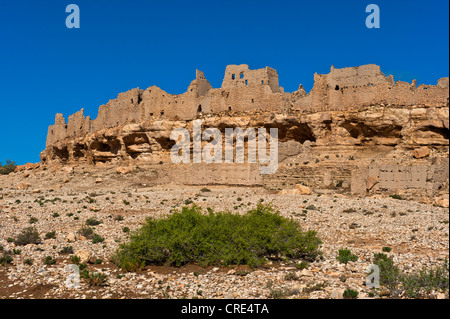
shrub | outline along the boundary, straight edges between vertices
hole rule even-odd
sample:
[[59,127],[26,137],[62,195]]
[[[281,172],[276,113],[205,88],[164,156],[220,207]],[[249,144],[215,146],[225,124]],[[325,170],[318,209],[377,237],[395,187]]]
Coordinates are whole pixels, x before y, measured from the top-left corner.
[[384,252],[390,252],[392,249],[389,247],[383,247],[382,250]]
[[54,231],[50,232],[49,232],[45,234],[45,239],[54,239],[56,236],[56,232]]
[[92,238],[92,243],[97,244],[95,243],[100,243],[104,241],[104,238],[97,234],[94,234]]
[[90,287],[91,286],[105,286],[107,283],[107,275],[97,272],[90,272],[86,269],[85,269],[80,272],[80,277],[84,279]]
[[410,298],[417,298],[423,296],[437,290],[447,291],[449,288],[449,267],[448,260],[445,260],[443,265],[428,269],[424,268],[417,273],[415,273],[408,275],[401,275],[401,281],[407,296]]
[[3,265],[1,266],[6,267],[7,264],[11,264],[13,262],[13,258],[8,254],[4,254],[4,255],[0,257],[0,265]]
[[6,165],[3,165],[1,161],[0,164],[0,175],[7,175],[12,172],[14,172],[14,171],[17,166],[15,162],[8,159],[7,161],[6,159]]
[[33,227],[28,227],[23,230],[14,240],[15,244],[21,246],[29,244],[40,244],[41,242],[38,231]]
[[90,227],[83,226],[78,232],[81,236],[83,236],[88,239],[92,239],[92,238],[94,235],[94,229]]
[[103,260],[101,259],[97,259],[99,258],[95,259],[95,260],[94,264],[97,265],[102,264]]
[[52,259],[54,258],[50,256],[47,256],[44,260],[44,264],[47,265],[52,265],[56,263],[56,259]]
[[67,246],[69,247],[63,247],[63,249],[58,253],[63,254],[73,254],[73,247],[71,246]]
[[399,195],[395,194],[393,195],[389,195],[391,198],[399,200],[403,200],[403,198]]
[[350,289],[348,289],[344,291],[343,295],[344,299],[356,299],[359,293],[357,291]]
[[129,233],[130,231],[129,227],[123,227],[122,231],[125,233]]
[[86,221],[86,225],[91,226],[96,226],[102,223],[102,221],[99,221],[93,218],[88,219]]
[[78,256],[74,255],[70,257],[71,262],[77,265],[79,265],[81,260],[82,259]]
[[32,216],[29,220],[30,225],[31,224],[35,224],[38,220],[37,218],[33,217]]
[[296,263],[295,268],[301,270],[305,269],[309,267],[309,263],[305,262],[302,262],[297,264]]
[[275,299],[284,299],[291,296],[298,294],[300,291],[299,289],[291,288],[279,288],[281,289],[276,289],[270,290],[269,297]]
[[212,191],[208,188],[203,188],[199,191],[202,192],[210,192]]
[[373,263],[379,267],[380,273],[380,284],[391,288],[395,288],[398,284],[400,277],[400,271],[398,267],[394,265],[393,257],[389,257],[383,253],[376,253],[374,257]]
[[355,254],[354,256],[349,249],[340,249],[338,252],[338,256],[335,258],[340,262],[346,264],[350,261],[354,261],[358,260],[358,258]]
[[379,253],[374,255],[373,263],[379,266],[380,270],[380,284],[391,289],[396,289],[402,291],[410,298],[428,297],[426,296],[433,291],[447,291],[449,288],[449,264],[447,258],[442,265],[428,269],[424,268],[417,272],[416,273],[408,274],[403,273],[395,264],[394,266],[393,258],[381,253]]
[[289,272],[285,274],[284,279],[284,280],[289,281],[293,281],[298,280],[298,278],[295,272]]
[[29,258],[27,259],[25,259],[23,263],[30,266],[33,265],[33,260]]
[[154,220],[148,219],[142,228],[133,234],[128,244],[122,244],[113,256],[113,261],[120,267],[126,270],[135,270],[151,264],[167,264],[177,266],[181,266],[188,263],[198,263],[203,266],[214,265],[246,264],[252,266],[262,265],[269,257],[298,258],[314,260],[319,253],[318,247],[321,243],[314,230],[303,232],[297,222],[283,217],[271,207],[267,205],[258,204],[256,208],[243,215],[233,214],[229,212],[202,214],[201,209],[194,205],[190,207],[183,207],[181,212],[177,211],[166,219]]

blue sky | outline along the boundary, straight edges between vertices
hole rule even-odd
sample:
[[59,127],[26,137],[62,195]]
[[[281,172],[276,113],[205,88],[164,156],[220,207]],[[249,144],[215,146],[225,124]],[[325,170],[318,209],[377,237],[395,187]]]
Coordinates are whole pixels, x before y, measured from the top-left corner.
[[[281,85],[289,92],[297,90],[300,83],[309,91],[313,87],[313,73],[325,74],[329,72],[331,64],[338,68],[373,63],[380,65],[383,73],[394,75],[395,80],[410,81],[417,79],[419,84],[435,84],[440,77],[447,77],[449,68],[449,2],[445,0],[413,1],[393,0],[301,1],[229,0],[225,1],[77,0],[26,0],[0,0],[0,163],[10,158],[20,164],[39,161],[39,154],[45,147],[47,127],[53,124],[55,113],[63,113],[66,118],[83,107],[86,115],[96,118],[98,107],[117,97],[118,93],[137,87],[144,89],[155,84],[171,94],[182,94],[195,77],[195,68],[201,69],[214,87],[220,87],[226,65],[246,63],[253,69],[268,66],[277,69]],[[381,12],[381,29],[368,29],[365,25],[366,16],[365,7],[371,3],[378,4]],[[81,29],[66,29],[66,6],[72,3],[77,4],[81,12]]]

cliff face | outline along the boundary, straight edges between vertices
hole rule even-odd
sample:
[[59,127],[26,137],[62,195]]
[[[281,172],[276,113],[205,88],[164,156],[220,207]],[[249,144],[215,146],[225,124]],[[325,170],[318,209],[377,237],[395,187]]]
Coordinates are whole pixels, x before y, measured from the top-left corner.
[[[56,115],[55,124],[49,127],[46,148],[41,155],[42,162],[49,165],[85,163],[89,164],[108,163],[120,164],[137,161],[149,164],[167,164],[158,166],[160,171],[167,170],[165,181],[176,181],[187,184],[204,183],[260,185],[278,189],[301,183],[320,189],[340,189],[361,193],[382,191],[419,190],[425,195],[448,190],[449,103],[449,78],[440,79],[436,85],[421,85],[396,82],[383,74],[378,66],[368,65],[355,68],[332,69],[328,75],[316,75],[313,89],[307,94],[301,86],[297,92],[287,93],[278,85],[278,75],[274,69],[249,70],[247,65],[227,66],[222,88],[213,89],[200,70],[185,94],[171,95],[156,87],[151,87],[145,90],[136,89],[120,94],[118,98],[100,107],[97,118],[93,120],[83,115],[83,110],[69,117],[67,123],[61,114]],[[279,128],[279,169],[275,175],[259,176],[255,164],[173,165],[170,160],[170,149],[176,143],[169,138],[173,128],[187,128],[191,133],[193,119],[201,119],[203,128],[218,128],[224,133],[225,128]],[[417,150],[422,147],[420,156]]]

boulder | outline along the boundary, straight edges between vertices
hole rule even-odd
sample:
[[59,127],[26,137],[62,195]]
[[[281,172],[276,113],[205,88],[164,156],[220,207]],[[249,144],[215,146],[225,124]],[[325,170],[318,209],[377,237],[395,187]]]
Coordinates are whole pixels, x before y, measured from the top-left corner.
[[446,208],[449,208],[449,194],[445,194],[447,195],[444,195],[435,199],[435,205]]
[[308,187],[300,184],[296,184],[298,185],[295,185],[295,189],[298,191],[300,195],[310,195],[312,194],[312,190]]
[[90,251],[86,250],[78,250],[80,251],[76,251],[74,255],[78,256],[80,259],[80,263],[84,264],[88,263],[92,255]]
[[119,174],[125,175],[131,173],[135,168],[134,166],[130,166],[128,167],[118,167],[116,168],[116,172]]
[[20,184],[18,187],[17,185],[17,189],[21,190],[25,190],[31,187],[31,184],[29,183],[24,183]]
[[418,159],[428,157],[430,154],[430,149],[427,147],[425,146],[414,150],[413,152],[413,156]]

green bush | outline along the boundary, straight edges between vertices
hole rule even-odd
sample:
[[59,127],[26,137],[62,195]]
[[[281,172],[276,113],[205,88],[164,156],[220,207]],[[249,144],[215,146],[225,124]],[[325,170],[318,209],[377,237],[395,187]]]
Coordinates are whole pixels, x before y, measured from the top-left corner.
[[94,235],[94,229],[90,227],[83,226],[80,230],[79,228],[78,234],[79,234],[84,237],[88,239],[92,239]]
[[349,249],[340,249],[338,252],[338,256],[335,258],[340,262],[346,264],[350,261],[357,261],[358,259],[359,258],[355,255],[353,255]]
[[406,275],[402,275],[401,280],[403,286],[406,294],[410,298],[417,298],[424,297],[433,291],[447,291],[449,288],[449,267],[448,260],[445,260],[443,265],[428,269],[424,268],[417,273]]
[[1,266],[6,267],[7,264],[11,264],[13,262],[13,258],[8,254],[4,254],[4,255],[0,257],[0,265],[3,265]]
[[97,220],[93,218],[88,219],[86,221],[86,225],[91,226],[96,226],[102,223],[102,221]]
[[56,238],[56,231],[51,231],[53,232],[49,232],[45,234],[45,239],[52,239]]
[[398,284],[400,277],[400,271],[398,267],[394,265],[393,257],[389,257],[383,253],[375,253],[373,263],[379,267],[380,273],[380,284],[391,288],[395,288]]
[[200,208],[194,205],[190,207],[183,207],[181,212],[177,211],[166,219],[154,220],[148,219],[142,228],[133,233],[129,243],[121,245],[113,256],[113,260],[117,265],[125,270],[135,270],[151,264],[181,266],[188,263],[197,263],[202,266],[213,265],[232,265],[246,264],[252,266],[260,266],[269,258],[300,258],[313,260],[320,254],[318,246],[322,243],[317,237],[315,231],[302,231],[298,223],[290,219],[284,218],[269,205],[258,204],[256,208],[243,215],[234,214],[226,212],[203,214]]
[[21,246],[29,244],[37,244],[41,243],[41,242],[38,231],[33,227],[27,227],[29,228],[25,228],[14,240],[14,244]]
[[350,289],[348,289],[344,291],[343,295],[344,299],[356,299],[359,293],[357,291]]
[[52,265],[56,263],[56,259],[52,259],[54,258],[50,256],[47,256],[44,260],[44,264],[47,265]]
[[7,175],[12,172],[14,172],[14,171],[17,166],[15,162],[14,161],[6,160],[6,165],[3,165],[1,161],[0,164],[0,175]]
[[97,244],[95,243],[100,243],[104,241],[104,238],[97,234],[94,234],[92,238],[92,243]]
[[107,283],[107,275],[97,272],[90,272],[86,269],[83,269],[80,273],[80,277],[84,279],[90,287],[91,286],[105,286]]
[[63,249],[58,253],[63,254],[72,254],[74,253],[73,248],[72,246],[66,246],[68,247],[63,247]]
[[447,259],[442,265],[428,269],[424,268],[418,272],[410,274],[404,274],[395,264],[394,266],[393,258],[381,253],[379,253],[374,255],[373,263],[379,266],[380,270],[380,284],[394,290],[398,290],[405,293],[406,296],[410,298],[416,298],[427,297],[427,295],[433,291],[447,291],[449,288],[449,264]]

